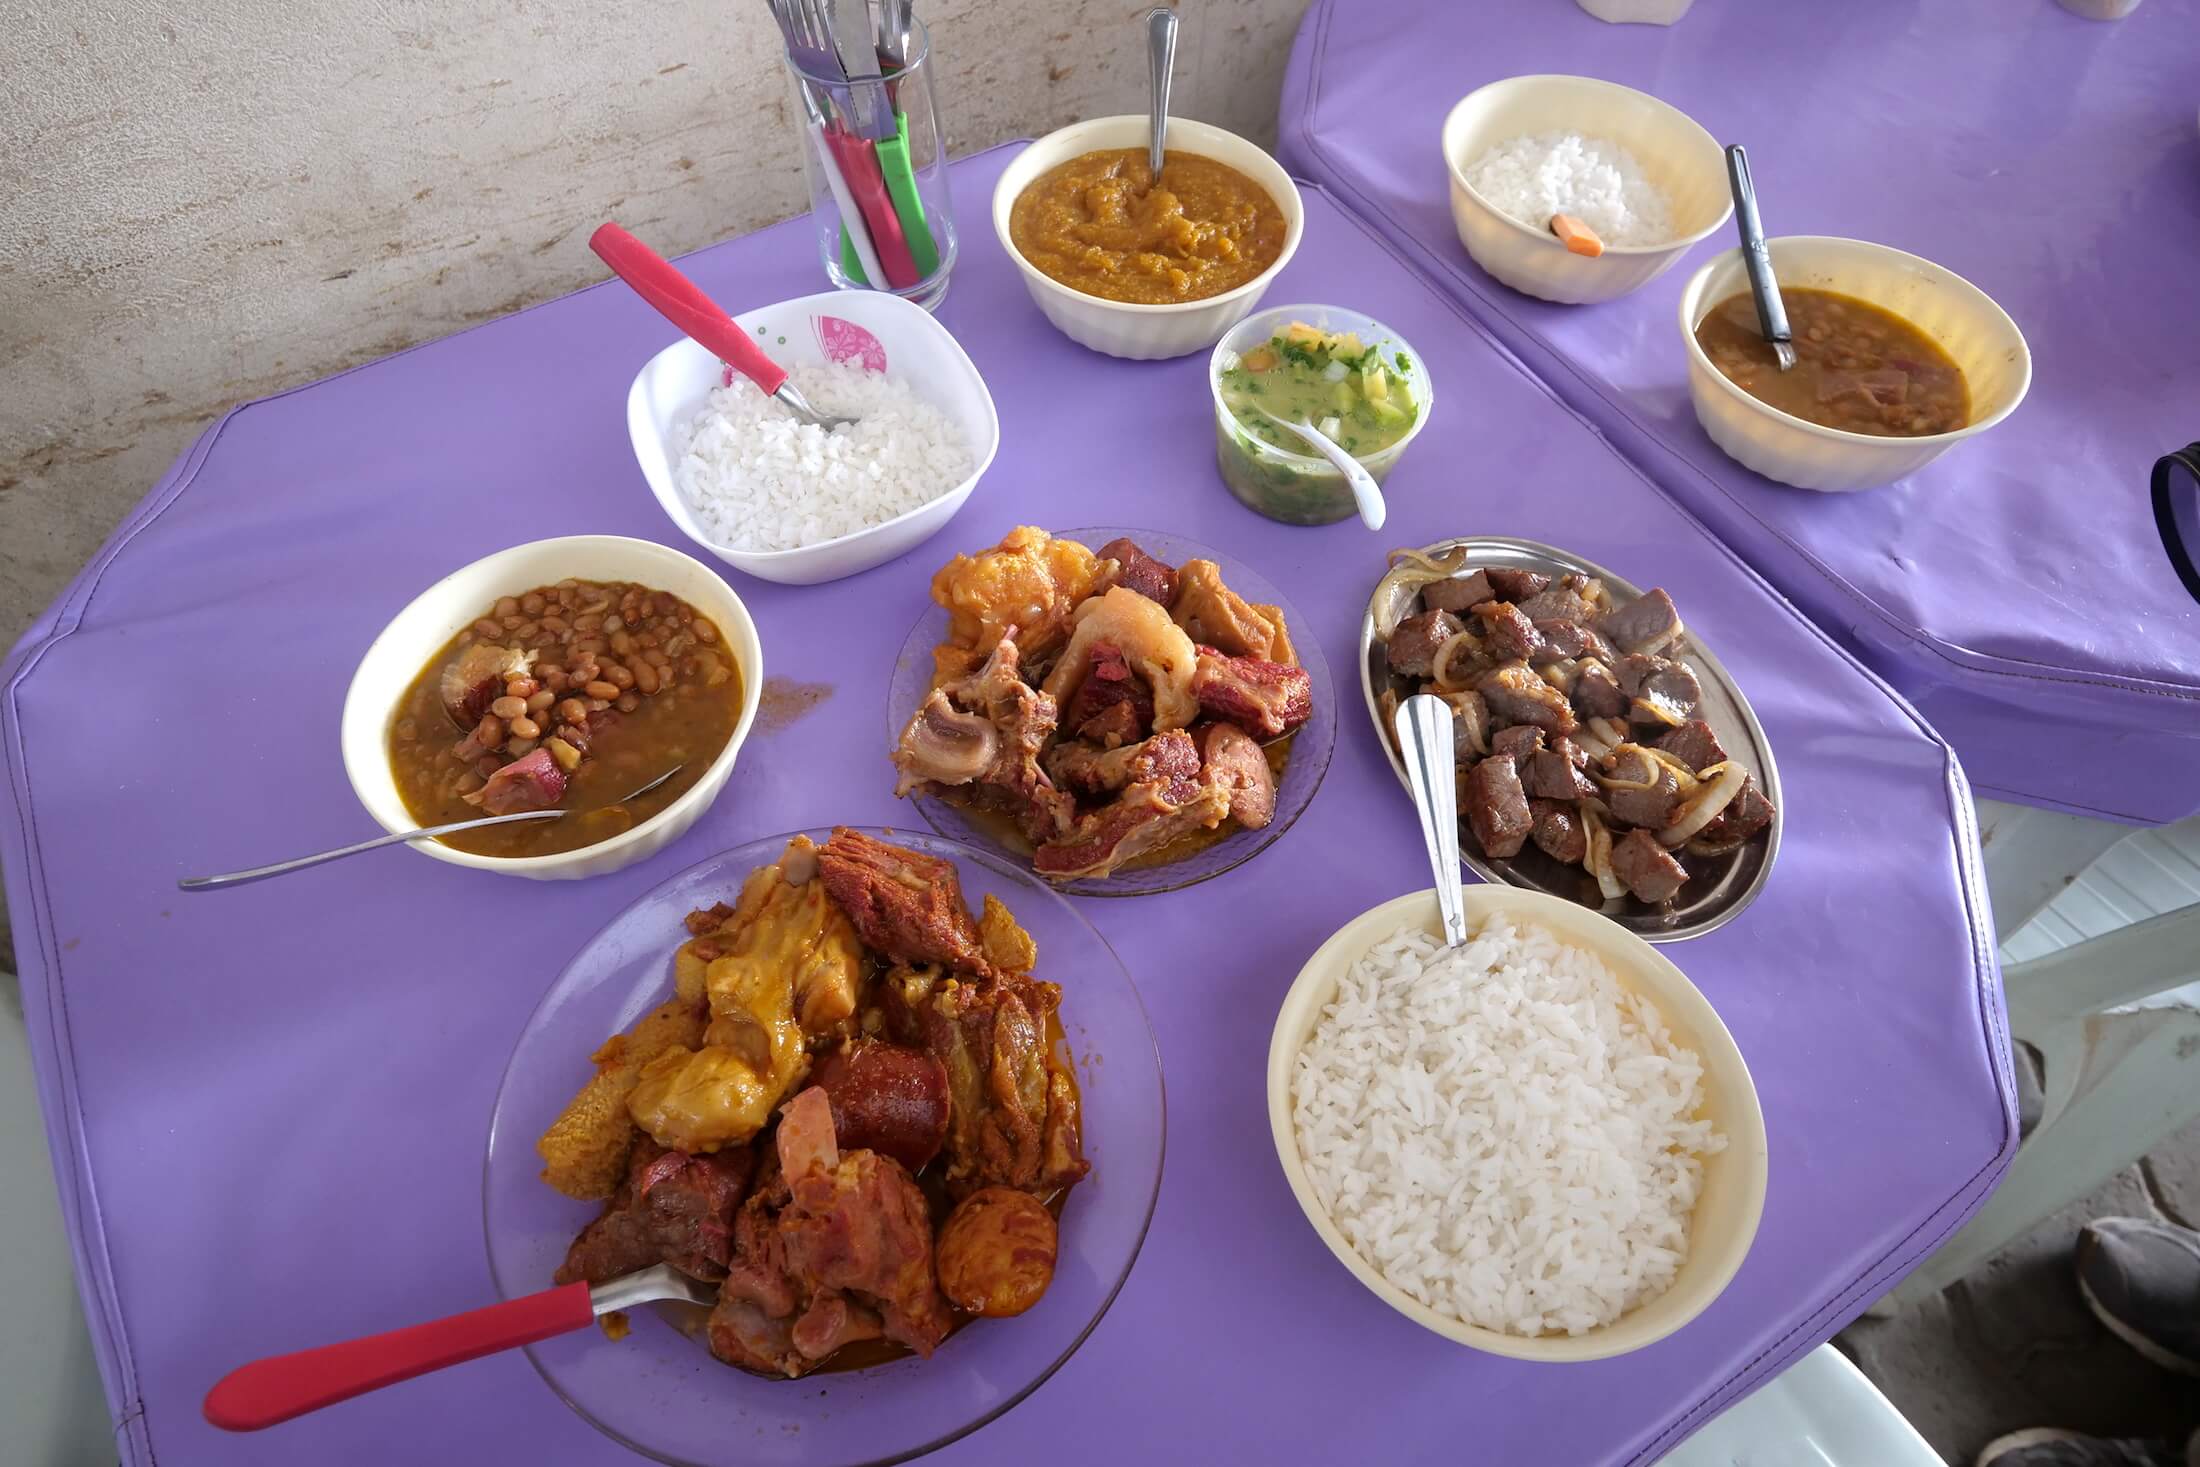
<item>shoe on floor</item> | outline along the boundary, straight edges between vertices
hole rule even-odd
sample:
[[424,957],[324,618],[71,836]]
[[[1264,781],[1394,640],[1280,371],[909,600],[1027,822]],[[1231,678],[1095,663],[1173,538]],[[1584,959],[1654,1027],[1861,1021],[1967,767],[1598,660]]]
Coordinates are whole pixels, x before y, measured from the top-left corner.
[[[2006,1435],[1988,1444],[1975,1459],[1975,1467],[2188,1467],[2188,1454],[2177,1446],[2161,1440],[2105,1439],[2062,1430],[2035,1428]],[[2193,1459],[2196,1467],[2200,1467],[2200,1459]]]
[[2190,1376],[2200,1376],[2200,1233],[2163,1222],[2131,1218],[2103,1218],[2088,1224],[2081,1232],[2076,1251],[2076,1275],[2085,1302],[2102,1324],[2146,1359],[2164,1369]]

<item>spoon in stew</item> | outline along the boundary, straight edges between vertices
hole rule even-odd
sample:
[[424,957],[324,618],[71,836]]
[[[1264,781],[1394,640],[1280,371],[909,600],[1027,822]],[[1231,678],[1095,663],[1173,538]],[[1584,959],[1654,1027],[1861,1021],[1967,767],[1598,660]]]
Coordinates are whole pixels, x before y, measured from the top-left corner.
[[1725,148],[1728,174],[1742,246],[1742,255],[1763,337],[1773,348],[1779,370],[1786,373],[1796,365],[1792,334],[1774,274],[1744,147],[1737,144]]
[[1173,8],[1158,6],[1145,13],[1144,20],[1147,31],[1150,87],[1149,96],[1149,187],[1159,184],[1164,169],[1166,132],[1178,19]]
[[[489,816],[405,831],[269,865],[218,875],[178,879],[179,890],[189,891],[213,890],[247,884],[386,846],[502,824],[556,819],[572,813],[562,807]],[[629,793],[618,804],[628,803],[662,786],[685,767],[683,762]]]
[[1457,791],[1455,781],[1455,709],[1439,696],[1424,693],[1411,696],[1399,705],[1394,718],[1395,732],[1435,878],[1435,888],[1448,947],[1462,946],[1467,939],[1461,884]]

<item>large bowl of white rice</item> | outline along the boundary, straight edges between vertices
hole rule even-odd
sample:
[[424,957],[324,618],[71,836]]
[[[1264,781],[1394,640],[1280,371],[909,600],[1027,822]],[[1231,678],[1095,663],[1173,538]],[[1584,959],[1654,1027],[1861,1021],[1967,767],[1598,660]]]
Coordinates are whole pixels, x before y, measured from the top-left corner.
[[789,371],[793,384],[819,413],[857,419],[830,432],[804,422],[693,340],[677,340],[646,363],[629,389],[628,425],[638,465],[668,518],[703,549],[744,573],[783,584],[812,584],[856,574],[904,554],[946,526],[996,455],[1000,434],[996,409],[980,374],[954,337],[923,309],[883,291],[818,293],[743,313],[733,320]]
[[1469,943],[1446,950],[1433,889],[1387,902],[1349,923],[1310,958],[1285,998],[1272,1038],[1266,1082],[1273,1139],[1291,1189],[1325,1245],[1381,1301],[1445,1339],[1500,1355],[1545,1362],[1586,1361],[1629,1352],[1663,1338],[1703,1312],[1735,1275],[1755,1235],[1765,1196],[1768,1154],[1759,1099],[1738,1047],[1707,1000],[1658,949],[1586,908],[1537,892],[1485,886],[1464,889]]
[[[1479,88],[1454,105],[1440,132],[1456,231],[1470,256],[1495,279],[1527,295],[1559,303],[1594,303],[1618,298],[1654,280],[1732,216],[1723,151],[1716,140],[1683,112],[1644,92],[1589,77],[1549,74],[1511,77]],[[1601,256],[1572,253],[1549,228],[1553,214],[1563,212],[1585,221],[1604,241]]]

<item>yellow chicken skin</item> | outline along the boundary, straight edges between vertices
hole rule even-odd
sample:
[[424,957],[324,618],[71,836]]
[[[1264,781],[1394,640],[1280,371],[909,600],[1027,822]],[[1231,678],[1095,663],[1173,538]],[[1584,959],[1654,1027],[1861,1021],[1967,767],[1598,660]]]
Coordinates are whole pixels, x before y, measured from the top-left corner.
[[1027,525],[1011,530],[996,546],[973,556],[958,555],[935,574],[930,590],[934,600],[951,614],[949,639],[934,650],[936,687],[974,673],[1012,628],[1024,659],[1037,662],[1068,639],[1071,611],[1091,594],[1101,564],[1090,548]]

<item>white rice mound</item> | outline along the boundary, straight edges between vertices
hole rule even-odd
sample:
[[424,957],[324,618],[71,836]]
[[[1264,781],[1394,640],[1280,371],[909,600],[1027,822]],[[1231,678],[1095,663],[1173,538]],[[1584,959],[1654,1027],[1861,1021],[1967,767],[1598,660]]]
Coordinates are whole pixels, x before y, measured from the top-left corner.
[[710,537],[725,548],[760,552],[781,551],[815,544],[891,520],[954,489],[973,471],[974,447],[943,413],[916,395],[905,382],[846,363],[794,366],[789,373],[796,388],[820,414],[857,416],[858,422],[830,433],[805,423],[743,376],[711,392],[702,408],[674,434],[675,485]]
[[1588,225],[1607,246],[1638,247],[1661,245],[1675,238],[1668,203],[1662,192],[1646,177],[1635,155],[1619,144],[1566,132],[1511,137],[1493,146],[1464,171],[1468,184],[1495,208],[1533,229],[1546,230],[1554,214],[1567,213]]
[[1688,1253],[1690,1215],[1702,1184],[1702,1157],[1726,1145],[1700,1110],[1704,1075],[1697,1055],[1677,1043],[1650,1002],[1624,988],[1603,961],[1536,926],[1493,919],[1456,952],[1416,929],[1387,940],[1354,963],[1296,1061],[1293,1114],[1299,1151],[1317,1197],[1356,1252],[1392,1284],[1439,1313],[1482,1328],[1523,1336],[1597,1329],[1666,1291]]

